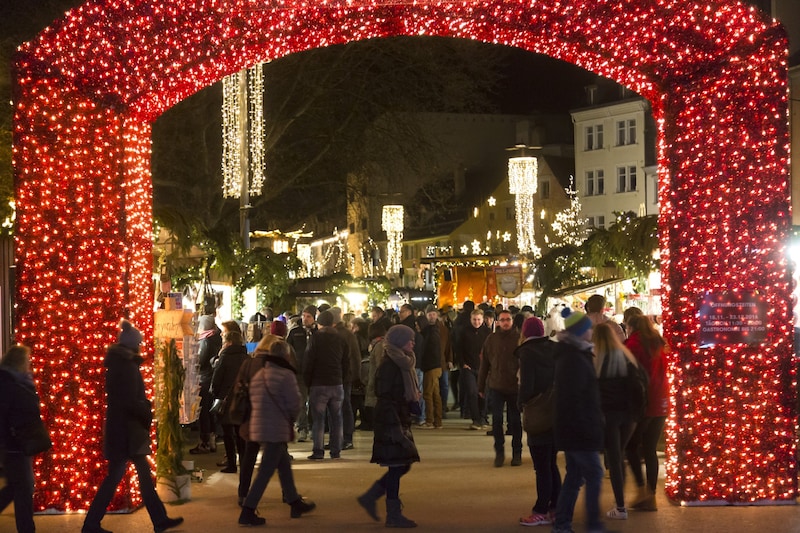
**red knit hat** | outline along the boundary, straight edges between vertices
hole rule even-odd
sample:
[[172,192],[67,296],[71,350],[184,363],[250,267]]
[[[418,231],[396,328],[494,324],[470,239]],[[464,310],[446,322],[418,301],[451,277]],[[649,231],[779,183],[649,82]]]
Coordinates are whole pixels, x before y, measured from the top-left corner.
[[270,333],[280,337],[285,338],[287,334],[287,326],[283,321],[279,320],[274,320],[270,326]]

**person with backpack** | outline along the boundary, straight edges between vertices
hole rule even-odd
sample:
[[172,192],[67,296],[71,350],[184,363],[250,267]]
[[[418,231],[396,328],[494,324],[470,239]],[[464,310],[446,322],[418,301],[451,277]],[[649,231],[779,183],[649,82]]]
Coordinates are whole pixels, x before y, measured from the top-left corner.
[[[626,448],[626,456],[634,477],[639,493],[631,508],[636,510],[657,511],[655,494],[659,468],[657,453],[657,447],[662,434],[668,412],[668,388],[666,372],[666,359],[665,354],[668,348],[666,342],[646,315],[632,316],[628,324],[630,331],[625,344],[647,372],[649,382],[647,407],[634,432]],[[644,458],[646,470],[646,483],[640,466]]]
[[601,323],[594,326],[593,335],[595,366],[598,376],[602,410],[605,420],[605,451],[606,467],[609,473],[616,506],[607,512],[606,516],[611,519],[624,520],[628,517],[624,499],[624,472],[623,451],[634,430],[639,414],[646,401],[646,388],[639,388],[640,393],[636,394],[637,388],[636,383],[629,383],[638,379],[639,372],[638,363],[632,354],[619,340],[618,336],[608,323]]
[[262,497],[273,474],[277,469],[283,494],[283,500],[291,507],[290,518],[297,518],[317,507],[314,503],[305,499],[297,492],[291,466],[291,457],[288,452],[288,442],[294,441],[294,421],[300,411],[301,398],[297,382],[296,370],[290,361],[291,348],[283,339],[273,343],[265,357],[264,364],[251,379],[249,389],[252,407],[249,430],[251,439],[260,443],[262,450],[262,458],[258,473],[244,500],[238,523],[247,526],[260,526],[265,524],[267,520],[257,514],[256,508]]

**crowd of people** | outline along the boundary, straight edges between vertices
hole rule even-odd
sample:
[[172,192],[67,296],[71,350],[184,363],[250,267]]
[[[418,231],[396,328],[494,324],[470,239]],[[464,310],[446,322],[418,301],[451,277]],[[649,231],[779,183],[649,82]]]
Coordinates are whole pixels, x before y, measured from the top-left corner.
[[[521,466],[524,432],[535,472],[536,498],[529,515],[519,519],[522,526],[551,526],[556,533],[572,531],[572,516],[580,487],[584,485],[588,531],[604,531],[598,496],[607,469],[616,505],[604,515],[610,519],[628,519],[628,510],[656,511],[657,451],[667,412],[665,342],[650,319],[635,308],[627,309],[620,325],[605,314],[605,299],[598,295],[588,299],[584,311],[556,307],[544,321],[529,307],[515,308],[465,302],[460,310],[430,306],[421,311],[406,303],[397,311],[375,307],[359,317],[327,305],[305,307],[299,314],[275,316],[266,308],[245,323],[226,321],[218,328],[211,308],[198,319],[200,393],[199,442],[189,451],[196,455],[216,452],[216,433],[222,432],[225,452],[220,471],[239,475],[240,525],[262,525],[267,521],[255,510],[276,469],[284,498],[293,519],[313,510],[316,504],[300,495],[294,483],[288,444],[309,442],[311,461],[336,460],[353,447],[354,430],[373,431],[372,462],[388,468],[385,474],[356,499],[371,519],[379,520],[377,502],[385,496],[387,527],[416,527],[416,523],[403,515],[399,493],[400,479],[420,460],[412,430],[440,430],[448,415],[469,419],[469,429],[493,436],[494,468],[506,465],[506,436],[511,436],[511,466]],[[105,533],[99,522],[129,462],[138,469],[144,502],[157,532],[181,524],[181,518],[169,518],[148,481],[149,427],[152,417],[138,370],[141,334],[129,323],[123,321],[117,342],[106,357],[108,409],[105,441],[109,470],[86,516],[83,533]],[[0,494],[0,503],[15,502],[18,515],[31,515],[29,467]],[[243,421],[231,416],[226,406],[243,391],[250,400],[250,414]],[[626,459],[638,489],[637,498],[628,505],[623,491]],[[563,477],[556,460],[558,451],[564,451],[566,466]],[[16,453],[4,428],[2,448]],[[12,379],[25,374],[24,369],[10,372]],[[247,341],[256,343],[249,354]]]

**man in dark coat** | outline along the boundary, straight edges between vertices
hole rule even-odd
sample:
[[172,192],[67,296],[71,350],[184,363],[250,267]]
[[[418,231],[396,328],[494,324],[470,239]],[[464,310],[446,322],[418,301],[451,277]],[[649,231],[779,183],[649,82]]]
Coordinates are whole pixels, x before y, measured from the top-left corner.
[[566,471],[556,509],[553,533],[572,532],[572,520],[575,503],[581,486],[585,481],[586,487],[585,500],[588,531],[605,531],[604,526],[600,518],[599,505],[600,490],[604,473],[599,454],[604,445],[604,421],[601,409],[599,386],[593,359],[591,339],[592,322],[584,313],[564,308],[565,329],[557,334],[558,342],[555,348],[555,379],[554,383],[555,403],[555,415],[554,424],[556,449],[565,451]]
[[475,309],[470,314],[470,323],[461,332],[460,337],[461,357],[461,369],[459,375],[459,383],[461,391],[463,409],[467,409],[469,415],[473,422],[469,429],[476,430],[484,429],[485,423],[485,405],[483,399],[478,396],[478,374],[481,362],[481,354],[484,343],[490,332],[483,322],[483,310]]
[[442,374],[442,352],[439,325],[439,314],[437,309],[430,304],[426,309],[426,314],[421,324],[420,332],[423,338],[423,351],[418,365],[423,373],[423,390],[425,421],[419,428],[423,429],[441,429],[443,413],[440,389],[440,378]]
[[216,441],[212,431],[215,425],[214,417],[210,411],[213,401],[210,390],[214,369],[214,364],[222,346],[222,341],[220,329],[216,325],[213,314],[205,314],[199,317],[198,329],[199,349],[198,357],[200,384],[200,390],[199,394],[201,398],[198,420],[200,432],[200,443],[194,448],[190,449],[190,454],[204,454],[216,451]]
[[127,320],[122,320],[117,343],[109,346],[105,360],[107,405],[104,438],[104,454],[108,462],[108,472],[92,502],[86,515],[81,533],[110,533],[101,527],[100,523],[113,496],[128,467],[128,463],[132,461],[136,468],[141,495],[156,533],[178,526],[183,522],[183,518],[169,518],[164,507],[155,490],[147,456],[151,453],[150,428],[152,421],[151,403],[146,396],[144,382],[138,368],[143,361],[138,351],[143,335]]
[[[318,329],[316,322],[317,309],[314,305],[309,305],[303,309],[301,316],[301,323],[289,330],[286,340],[289,345],[294,349],[297,360],[297,373],[302,376],[305,366],[305,359],[306,349],[310,338]],[[297,381],[301,395],[301,409],[297,420],[298,442],[307,442],[309,438],[310,426],[310,421],[308,399],[309,390],[304,381],[301,379]]]

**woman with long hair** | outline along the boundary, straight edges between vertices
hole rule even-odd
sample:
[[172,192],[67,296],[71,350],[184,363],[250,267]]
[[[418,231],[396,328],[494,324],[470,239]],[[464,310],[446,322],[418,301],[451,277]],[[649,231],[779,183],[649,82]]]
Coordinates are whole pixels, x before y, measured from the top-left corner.
[[637,361],[629,350],[620,342],[617,332],[607,323],[600,323],[594,327],[592,337],[601,398],[601,407],[605,420],[605,457],[615,499],[617,505],[606,513],[608,518],[624,520],[628,518],[624,498],[624,473],[623,452],[635,428],[637,419],[636,406],[631,405],[628,384],[629,363],[638,367]]
[[[211,393],[215,400],[222,402],[222,406],[226,405],[226,401],[230,398],[237,380],[238,373],[243,362],[248,359],[247,351],[241,331],[235,320],[222,323],[223,331],[222,336],[223,344],[213,374],[211,386]],[[223,436],[226,455],[225,464],[217,464],[224,467],[222,473],[237,473],[237,457],[239,466],[243,463],[245,451],[245,442],[239,434],[239,426],[232,423],[226,409],[224,407],[217,413],[223,432]]]
[[[625,344],[645,369],[649,378],[647,407],[644,416],[639,422],[626,448],[626,455],[639,491],[636,501],[630,506],[633,510],[657,511],[655,495],[659,467],[657,453],[657,446],[663,430],[668,410],[668,397],[665,354],[667,347],[666,342],[656,329],[648,317],[640,315],[632,317],[629,322],[630,332]],[[646,485],[641,466],[643,457],[646,469]]]

